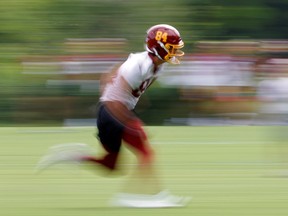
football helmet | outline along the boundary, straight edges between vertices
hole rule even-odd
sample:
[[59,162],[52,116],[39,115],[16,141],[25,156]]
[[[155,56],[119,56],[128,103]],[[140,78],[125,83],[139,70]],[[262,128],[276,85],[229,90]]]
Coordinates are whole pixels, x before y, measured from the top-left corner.
[[159,59],[163,60],[172,64],[179,64],[180,62],[178,58],[177,57],[183,56],[184,52],[180,49],[184,47],[184,42],[183,42],[177,29],[172,26],[165,24],[161,24],[153,26],[147,30],[146,43],[146,50],[151,53],[152,53],[158,57]]

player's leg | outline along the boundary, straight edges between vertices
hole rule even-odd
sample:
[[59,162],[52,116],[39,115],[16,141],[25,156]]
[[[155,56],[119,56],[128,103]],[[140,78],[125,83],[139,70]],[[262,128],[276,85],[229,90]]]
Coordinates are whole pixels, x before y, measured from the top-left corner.
[[126,192],[146,194],[157,194],[162,190],[160,182],[158,176],[158,172],[156,172],[155,164],[154,162],[155,158],[154,151],[150,145],[145,132],[143,128],[140,120],[136,120],[126,127],[123,132],[123,140],[128,149],[132,151],[136,156],[138,161],[137,162],[137,166],[133,173],[132,172],[131,181],[127,182],[127,187],[123,188]]
[[83,144],[65,144],[54,146],[50,149],[49,153],[44,156],[39,162],[37,168],[38,171],[43,170],[53,165],[61,163],[77,163],[90,162],[94,164],[100,165],[108,170],[112,170],[116,169],[116,164],[118,159],[121,143],[122,136],[123,126],[118,123],[106,110],[102,104],[99,108],[97,119],[98,135],[103,147],[104,147],[105,152],[104,156],[98,158],[95,155],[87,145]]
[[140,120],[136,121],[137,122],[130,123],[134,125],[128,125],[124,130],[123,135],[123,139],[130,150],[134,152],[138,160],[138,164],[131,177],[126,184],[126,187],[124,187],[123,193],[116,195],[112,201],[112,205],[116,206],[129,207],[151,208],[172,207],[180,207],[185,206],[188,202],[189,198],[185,197],[180,197],[172,195],[162,189],[155,166],[155,158],[153,149],[150,145],[145,132],[143,128]]
[[90,156],[84,157],[83,156],[82,161],[87,162],[99,164],[106,168],[111,170],[115,170],[117,167],[117,163],[121,146],[122,139],[123,125],[118,122],[109,112],[106,108],[105,105],[101,105],[99,108],[97,119],[98,137],[105,151],[104,155],[101,157]]

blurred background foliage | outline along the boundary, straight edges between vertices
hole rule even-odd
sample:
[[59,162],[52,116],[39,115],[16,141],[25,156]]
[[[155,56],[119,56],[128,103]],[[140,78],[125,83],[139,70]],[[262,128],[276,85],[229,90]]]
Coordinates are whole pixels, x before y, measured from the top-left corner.
[[288,33],[286,11],[288,4],[288,0],[244,0],[240,1],[214,0],[180,0],[176,2],[171,0],[143,1],[121,0],[11,0],[2,0],[0,4],[0,39],[2,52],[1,60],[12,60],[15,55],[20,56],[24,53],[49,53],[56,54],[63,51],[61,47],[65,38],[108,38],[115,37],[128,39],[130,50],[138,50],[142,48],[145,32],[149,26],[159,23],[168,23],[178,27],[187,45],[186,48],[189,52],[194,41],[206,39],[210,40],[235,38],[252,39],[265,38],[273,39],[286,38]]
[[[121,54],[126,54],[132,51],[142,51],[144,42],[146,29],[155,24],[166,23],[173,25],[179,30],[186,44],[184,51],[193,54],[196,41],[205,40],[250,39],[286,39],[288,35],[288,17],[286,13],[288,6],[288,0],[244,0],[240,1],[218,0],[160,0],[139,1],[135,0],[1,0],[0,5],[0,71],[1,77],[0,81],[1,91],[0,118],[2,123],[13,122],[22,122],[18,119],[26,117],[29,122],[29,113],[35,116],[37,112],[28,108],[21,110],[17,102],[19,98],[30,97],[43,97],[43,95],[64,96],[74,95],[83,99],[88,96],[91,103],[96,102],[98,93],[81,95],[76,88],[69,87],[47,89],[43,81],[51,77],[45,77],[34,79],[20,75],[23,70],[21,63],[26,58],[45,56],[55,57],[72,54],[65,47],[65,41],[69,38],[123,38],[128,41]],[[161,108],[161,104],[167,107],[172,101],[162,102],[157,96],[153,99]],[[181,109],[178,103],[171,108]],[[58,119],[64,116],[63,113],[58,113]],[[37,101],[38,105],[44,106],[42,101]],[[158,90],[157,94],[162,91],[165,95],[165,90]],[[178,96],[175,90],[171,95]],[[36,117],[43,120],[44,115]],[[81,101],[82,106],[88,102]],[[146,117],[151,120],[151,115]],[[154,122],[159,123],[164,119]],[[54,119],[51,115],[48,119]],[[26,100],[25,104],[30,103]]]

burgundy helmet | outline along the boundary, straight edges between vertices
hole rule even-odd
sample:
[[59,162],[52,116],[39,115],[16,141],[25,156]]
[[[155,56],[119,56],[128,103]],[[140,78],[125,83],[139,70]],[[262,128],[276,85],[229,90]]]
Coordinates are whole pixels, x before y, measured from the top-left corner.
[[184,52],[180,49],[184,47],[184,42],[183,42],[177,29],[169,25],[165,24],[160,24],[158,25],[153,26],[147,30],[146,45],[146,50],[151,53],[155,55],[160,59],[168,62],[174,64],[179,64],[180,62],[178,58],[176,57],[183,56]]

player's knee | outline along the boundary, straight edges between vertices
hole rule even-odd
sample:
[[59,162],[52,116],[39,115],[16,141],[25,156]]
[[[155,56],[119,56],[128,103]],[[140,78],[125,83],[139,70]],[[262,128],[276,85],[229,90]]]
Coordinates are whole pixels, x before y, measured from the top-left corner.
[[140,163],[143,164],[152,164],[154,161],[154,151],[150,148],[146,148],[148,149],[143,149],[140,154],[139,157]]

